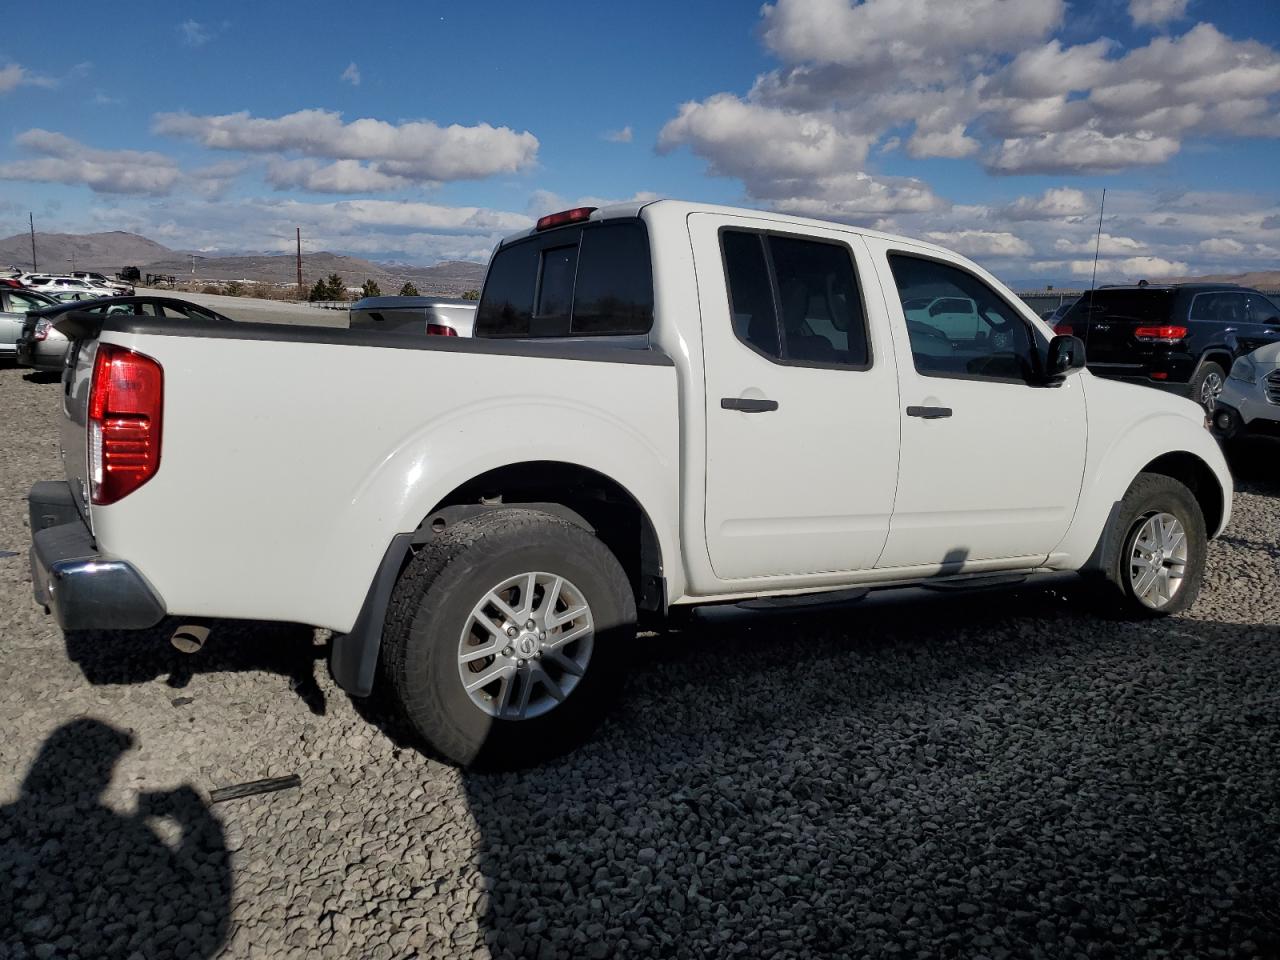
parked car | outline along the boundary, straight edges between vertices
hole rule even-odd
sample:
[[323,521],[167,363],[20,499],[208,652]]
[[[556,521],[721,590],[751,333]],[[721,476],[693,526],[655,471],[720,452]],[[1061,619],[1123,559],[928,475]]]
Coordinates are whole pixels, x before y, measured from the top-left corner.
[[1213,419],[1215,433],[1224,441],[1253,436],[1280,437],[1280,342],[1261,348],[1234,361],[1218,399]]
[[[1090,375],[1078,338],[1054,335],[1014,294],[974,263],[941,247],[849,226],[748,210],[658,200],[554,213],[496,247],[476,314],[474,337],[352,337],[346,329],[68,314],[56,326],[77,340],[63,392],[64,481],[37,484],[30,493],[34,593],[66,630],[152,628],[165,616],[293,621],[334,630],[330,669],[346,691],[366,697],[378,674],[391,705],[428,747],[457,763],[528,761],[585,735],[607,706],[638,620],[697,605],[766,598],[779,605],[903,586],[969,590],[1073,571],[1086,575],[1109,606],[1134,618],[1184,611],[1200,589],[1208,543],[1230,519],[1232,484],[1223,455],[1194,402]],[[949,349],[917,350],[903,305],[928,297],[971,301],[979,324],[941,334]]]
[[133,295],[134,289],[131,285],[119,280],[108,277],[102,273],[83,271],[72,271],[71,278],[79,279],[89,284],[93,287],[110,291],[112,295]]
[[56,303],[50,297],[30,290],[0,286],[0,360],[15,359],[17,351],[17,342],[21,334],[25,318],[30,311],[38,310]]
[[1266,344],[1280,341],[1280,307],[1256,290],[1229,284],[1200,283],[1103,287],[1083,295],[1055,328],[1058,333],[1079,336],[1085,343],[1089,368],[1094,374],[1162,388],[1190,397],[1212,411],[1234,360]]
[[349,309],[349,328],[370,331],[386,331],[419,335],[472,336],[477,302],[451,298],[386,296],[364,298],[353,303]]
[[106,291],[100,291],[85,281],[69,277],[40,275],[33,275],[26,282],[27,287],[38,292],[53,293],[71,290],[86,292],[98,292],[106,296]]
[[105,317],[150,317],[160,320],[188,322],[192,321],[232,323],[231,319],[205,307],[179,299],[152,296],[97,298],[87,301],[56,302],[27,314],[16,344],[17,363],[40,370],[53,371],[62,370],[69,345],[68,338],[54,326],[60,318],[76,312]]

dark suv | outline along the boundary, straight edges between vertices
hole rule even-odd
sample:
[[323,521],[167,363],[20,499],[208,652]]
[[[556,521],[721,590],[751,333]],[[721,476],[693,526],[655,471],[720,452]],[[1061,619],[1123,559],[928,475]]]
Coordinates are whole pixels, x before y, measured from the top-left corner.
[[1235,359],[1264,345],[1280,341],[1280,307],[1258,291],[1234,285],[1201,283],[1102,287],[1084,294],[1059,321],[1054,332],[1073,335],[1085,341],[1088,368],[1095,374],[1171,390],[1197,400],[1211,410]]

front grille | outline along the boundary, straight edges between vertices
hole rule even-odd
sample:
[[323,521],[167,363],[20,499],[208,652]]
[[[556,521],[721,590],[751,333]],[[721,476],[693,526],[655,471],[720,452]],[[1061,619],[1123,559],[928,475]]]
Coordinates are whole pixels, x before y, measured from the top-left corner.
[[1266,397],[1269,402],[1273,404],[1280,405],[1280,369],[1269,374],[1266,378],[1264,384]]

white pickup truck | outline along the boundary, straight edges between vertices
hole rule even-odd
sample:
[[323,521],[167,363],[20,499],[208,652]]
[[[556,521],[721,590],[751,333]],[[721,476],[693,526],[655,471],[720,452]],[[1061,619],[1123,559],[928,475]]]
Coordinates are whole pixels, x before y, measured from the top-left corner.
[[[1228,523],[1233,485],[1222,455],[1192,401],[1090,376],[1079,340],[1057,336],[997,280],[969,261],[934,245],[816,220],[665,200],[553,214],[495,249],[471,338],[383,337],[361,331],[78,315],[60,322],[77,341],[63,379],[65,481],[38,484],[30,494],[34,593],[65,629],[153,627],[168,615],[187,625],[218,617],[294,621],[335,631],[330,667],[343,688],[360,697],[380,687],[427,746],[456,763],[530,759],[580,738],[605,707],[639,617],[705,604],[921,585],[976,588],[1051,571],[1082,571],[1116,607],[1133,615],[1174,614],[1191,604],[1201,584],[1208,540]],[[964,309],[904,311],[904,303],[962,302]]]

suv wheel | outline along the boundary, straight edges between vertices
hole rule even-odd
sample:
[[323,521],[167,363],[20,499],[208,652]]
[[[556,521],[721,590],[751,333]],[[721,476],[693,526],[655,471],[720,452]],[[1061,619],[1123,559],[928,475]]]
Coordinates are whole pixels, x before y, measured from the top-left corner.
[[1173,614],[1187,610],[1196,599],[1202,582],[1208,539],[1201,510],[1190,490],[1178,481],[1160,474],[1139,474],[1124,497],[1107,530],[1099,590],[1105,605],[1123,616],[1134,619]]
[[620,689],[618,664],[634,636],[636,616],[633,590],[619,562],[596,536],[565,520],[536,510],[497,509],[451,525],[411,560],[393,592],[380,655],[380,684],[402,720],[434,752],[457,765],[524,766],[563,751],[589,735]]
[[1212,412],[1216,405],[1217,399],[1225,384],[1227,373],[1219,363],[1210,361],[1201,364],[1191,381],[1191,397],[1201,404],[1207,411]]

